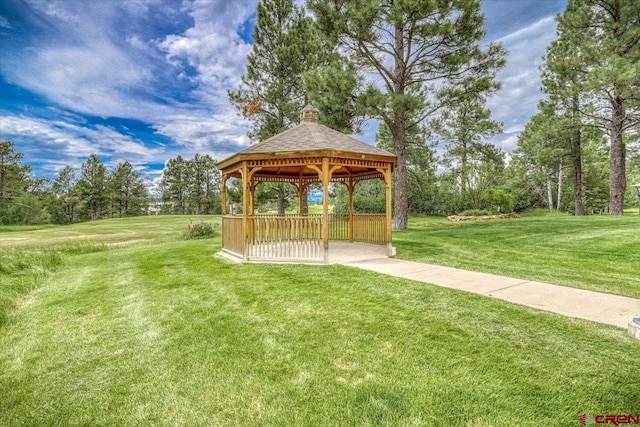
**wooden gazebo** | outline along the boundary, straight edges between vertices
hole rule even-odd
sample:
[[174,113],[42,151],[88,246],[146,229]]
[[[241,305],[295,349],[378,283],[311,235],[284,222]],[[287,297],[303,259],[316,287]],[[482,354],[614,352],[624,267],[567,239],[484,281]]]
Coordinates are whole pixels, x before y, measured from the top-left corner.
[[[395,162],[394,155],[324,126],[318,123],[318,110],[308,104],[302,111],[299,125],[247,148],[218,163],[222,176],[222,217],[223,251],[245,261],[274,261],[329,262],[329,240],[339,240],[372,244],[386,245],[386,255],[392,255],[391,223],[392,215],[391,194],[393,169]],[[297,189],[300,201],[297,215],[255,215],[254,198],[256,186],[266,182],[289,183]],[[361,180],[380,179],[386,184],[386,214],[354,214],[353,194],[356,186]],[[349,214],[329,214],[329,186],[330,182],[343,184],[348,188],[350,203]],[[321,183],[323,191],[323,214],[308,215],[303,212],[303,195],[307,187],[314,183]],[[227,215],[226,185],[229,178],[241,179],[243,192],[242,214],[237,215]]]

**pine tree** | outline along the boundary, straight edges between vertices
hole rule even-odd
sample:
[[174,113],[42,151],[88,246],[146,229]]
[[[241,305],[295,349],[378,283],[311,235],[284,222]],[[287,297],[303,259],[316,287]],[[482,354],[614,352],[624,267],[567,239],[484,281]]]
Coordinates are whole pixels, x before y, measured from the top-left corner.
[[29,181],[29,175],[31,171],[30,166],[20,164],[23,154],[15,151],[14,143],[10,141],[5,141],[0,143],[0,203],[5,203],[23,193],[28,185]]
[[626,188],[626,151],[625,140],[629,131],[640,127],[640,74],[637,69],[640,62],[640,3],[635,0],[570,0],[566,10],[559,20],[559,30],[569,42],[580,48],[566,56],[578,66],[568,70],[570,75],[582,75],[584,92],[590,96],[582,104],[589,107],[582,112],[592,117],[595,124],[607,128],[610,139],[609,206],[611,215],[622,215]]
[[246,74],[242,76],[242,83],[238,91],[228,91],[230,102],[252,122],[253,126],[249,136],[254,141],[264,140],[297,124],[300,111],[307,101],[303,85],[303,76],[306,71],[315,69],[324,50],[321,41],[314,32],[313,22],[306,16],[302,7],[296,6],[293,0],[264,0],[257,5],[257,22],[253,33],[254,43],[248,58]]
[[32,183],[30,176],[31,170],[30,166],[21,164],[23,154],[16,151],[13,142],[9,141],[4,141],[0,143],[0,224],[7,224],[26,223],[25,217],[31,215],[30,211],[34,208],[34,202],[33,198],[29,197],[28,190]]
[[76,211],[80,198],[77,192],[76,185],[76,179],[74,169],[67,165],[59,172],[52,185],[52,190],[54,198],[50,207],[54,222],[59,223],[74,223],[76,220]]
[[218,206],[220,205],[220,175],[217,169],[215,160],[209,155],[201,155],[197,152],[193,159],[187,161],[188,203],[192,212],[196,214],[210,214],[219,212]]
[[160,197],[162,201],[170,203],[172,208],[171,211],[175,214],[182,215],[186,213],[186,207],[188,192],[188,167],[187,162],[179,155],[175,158],[169,159],[164,167],[160,184]]
[[495,121],[491,118],[491,111],[485,107],[485,98],[480,96],[470,96],[444,111],[437,127],[437,131],[442,140],[446,141],[445,146],[446,152],[444,156],[449,166],[453,166],[459,183],[461,194],[465,194],[469,188],[470,175],[472,166],[470,161],[483,152],[484,144],[489,139],[502,131],[502,124]]
[[146,210],[149,199],[149,195],[142,179],[139,174],[128,161],[127,162],[119,163],[111,175],[110,183],[111,185],[111,196],[113,213],[120,217],[142,215]]
[[91,154],[87,160],[81,167],[81,176],[77,184],[78,191],[80,198],[92,220],[100,219],[105,213],[109,205],[109,188],[107,167],[99,160],[96,154]]
[[505,50],[499,45],[491,44],[484,52],[479,45],[485,34],[479,0],[456,0],[444,2],[432,2],[420,0],[345,0],[338,2],[329,2],[322,0],[309,0],[308,5],[315,15],[319,26],[324,33],[336,40],[368,75],[377,77],[359,97],[358,102],[367,115],[381,119],[393,134],[394,149],[397,159],[394,177],[394,228],[407,229],[408,212],[406,137],[408,131],[436,113],[441,108],[469,94],[486,93],[496,90],[499,86],[494,80],[496,71],[504,65]]

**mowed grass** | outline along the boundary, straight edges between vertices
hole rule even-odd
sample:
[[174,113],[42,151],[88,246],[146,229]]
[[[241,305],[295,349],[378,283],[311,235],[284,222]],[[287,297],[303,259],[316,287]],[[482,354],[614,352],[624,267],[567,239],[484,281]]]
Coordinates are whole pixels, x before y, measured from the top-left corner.
[[[177,216],[102,221],[78,226],[73,244],[59,238],[53,229],[26,231],[19,250],[27,261],[35,251],[58,252],[57,263],[36,262],[4,277],[26,276],[41,270],[42,276],[27,295],[17,299],[0,330],[0,425],[21,426],[58,425],[243,425],[298,426],[302,425],[553,426],[575,425],[580,414],[637,414],[640,398],[639,341],[632,339],[623,329],[567,318],[471,294],[339,266],[231,264],[213,256],[220,248],[220,239],[180,240],[189,220]],[[36,232],[52,232],[51,240],[30,237]],[[129,238],[110,236],[101,226],[118,233],[132,233]],[[83,226],[91,237],[89,241],[81,238]]]
[[220,223],[220,216],[197,216],[172,216],[140,217],[121,219],[113,219],[62,226],[45,225],[41,226],[0,226],[0,326],[5,322],[10,309],[21,296],[35,289],[38,285],[47,280],[52,270],[56,269],[67,255],[102,251],[114,246],[143,244],[150,241],[175,241],[185,234],[190,223],[196,223],[202,220],[216,224]]
[[552,283],[640,298],[640,219],[636,213],[618,217],[603,215],[576,217],[563,214],[538,213],[523,214],[517,219],[452,222],[436,217],[410,217],[408,231],[394,232],[393,238],[399,258]]
[[217,224],[221,222],[220,216],[187,215],[185,216],[147,216],[86,222],[63,226],[48,225],[40,226],[0,226],[0,248],[4,250],[36,248],[40,249],[58,246],[63,246],[67,247],[76,243],[97,245],[104,244],[110,245],[121,244],[130,244],[152,240],[174,240],[186,231],[189,223],[197,223],[202,220]]

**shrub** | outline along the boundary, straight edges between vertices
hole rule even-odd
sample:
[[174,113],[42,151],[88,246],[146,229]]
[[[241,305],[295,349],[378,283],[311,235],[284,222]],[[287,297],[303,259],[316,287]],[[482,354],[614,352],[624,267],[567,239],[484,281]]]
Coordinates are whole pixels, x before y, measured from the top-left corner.
[[218,226],[216,223],[215,227],[211,222],[200,221],[199,223],[191,223],[189,224],[187,233],[184,236],[185,239],[202,239],[215,237],[217,233]]
[[514,202],[514,197],[510,194],[502,190],[495,190],[493,189],[488,191],[483,195],[481,199],[481,203],[482,207],[495,213],[509,213],[513,212]]

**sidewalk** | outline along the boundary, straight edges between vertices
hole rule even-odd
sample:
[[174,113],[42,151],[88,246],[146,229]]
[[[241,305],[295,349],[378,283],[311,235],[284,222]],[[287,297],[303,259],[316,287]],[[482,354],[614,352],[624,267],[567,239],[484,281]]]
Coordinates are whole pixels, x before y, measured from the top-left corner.
[[635,317],[640,317],[640,299],[632,298],[544,283],[452,268],[391,258],[380,258],[364,260],[348,261],[340,264],[436,285],[475,293],[563,315],[626,328]]

